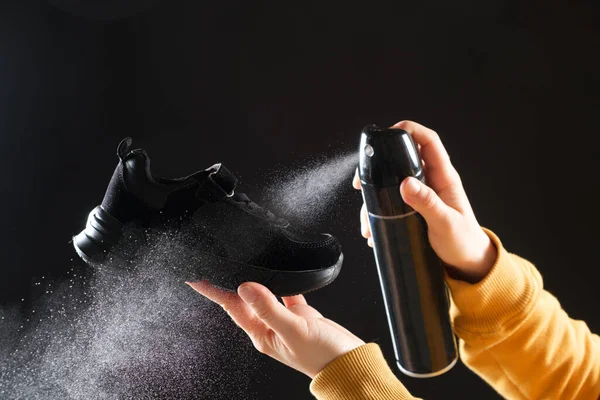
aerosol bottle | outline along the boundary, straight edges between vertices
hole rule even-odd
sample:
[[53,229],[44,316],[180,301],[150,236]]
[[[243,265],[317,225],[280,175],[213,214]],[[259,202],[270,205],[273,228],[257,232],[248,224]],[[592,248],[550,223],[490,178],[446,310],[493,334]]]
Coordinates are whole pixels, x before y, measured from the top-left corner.
[[401,129],[382,129],[372,124],[362,129],[359,152],[359,174],[373,240],[375,258],[397,364],[400,370],[408,376],[425,378],[440,375],[451,369],[458,359],[458,352],[449,317],[449,299],[444,280],[441,262],[429,243],[426,223],[422,216],[403,201],[398,187],[405,178],[411,176],[425,183],[424,169],[418,149],[409,133]]

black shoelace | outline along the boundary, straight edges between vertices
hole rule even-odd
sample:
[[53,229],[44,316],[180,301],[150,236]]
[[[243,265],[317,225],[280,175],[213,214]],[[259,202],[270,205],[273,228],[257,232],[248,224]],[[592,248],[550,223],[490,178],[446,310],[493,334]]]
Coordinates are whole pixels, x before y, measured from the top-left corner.
[[270,211],[260,206],[256,203],[251,200],[245,193],[235,193],[232,198],[232,200],[243,205],[255,213],[263,216],[267,219],[275,222],[279,224],[287,224],[287,221],[285,219],[278,217]]

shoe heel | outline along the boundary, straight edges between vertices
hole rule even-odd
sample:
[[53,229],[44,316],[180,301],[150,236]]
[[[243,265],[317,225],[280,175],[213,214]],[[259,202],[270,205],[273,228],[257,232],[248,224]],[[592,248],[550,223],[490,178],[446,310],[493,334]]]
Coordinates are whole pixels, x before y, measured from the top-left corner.
[[85,229],[73,238],[73,244],[77,253],[85,262],[90,263],[99,262],[103,260],[107,254],[118,242],[122,234],[123,224],[107,212],[99,205],[89,214]]

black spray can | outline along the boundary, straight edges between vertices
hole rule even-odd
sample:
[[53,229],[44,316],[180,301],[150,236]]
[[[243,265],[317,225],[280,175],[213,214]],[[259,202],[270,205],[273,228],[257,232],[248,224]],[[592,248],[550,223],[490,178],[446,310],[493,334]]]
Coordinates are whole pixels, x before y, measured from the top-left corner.
[[374,244],[374,252],[386,311],[398,367],[405,374],[412,377],[431,377],[440,375],[452,368],[458,359],[458,353],[455,338],[450,324],[448,295],[444,280],[441,262],[429,244],[426,223],[422,216],[404,202],[400,193],[399,186],[406,177],[411,176],[425,183],[423,166],[418,149],[409,133],[400,129],[382,129],[370,124],[361,131],[359,155],[359,174]]

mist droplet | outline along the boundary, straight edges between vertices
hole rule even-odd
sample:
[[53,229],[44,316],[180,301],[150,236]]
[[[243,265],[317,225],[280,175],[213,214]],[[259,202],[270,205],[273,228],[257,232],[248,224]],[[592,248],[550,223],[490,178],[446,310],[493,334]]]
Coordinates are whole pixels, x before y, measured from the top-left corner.
[[295,224],[307,225],[315,223],[331,210],[332,205],[339,199],[343,184],[351,185],[352,174],[357,165],[358,157],[355,151],[323,160],[312,161],[300,168],[282,171],[267,190],[266,202],[283,218],[291,218]]

